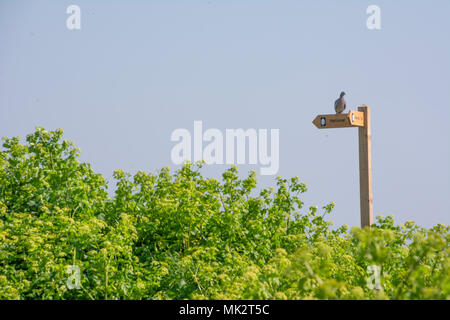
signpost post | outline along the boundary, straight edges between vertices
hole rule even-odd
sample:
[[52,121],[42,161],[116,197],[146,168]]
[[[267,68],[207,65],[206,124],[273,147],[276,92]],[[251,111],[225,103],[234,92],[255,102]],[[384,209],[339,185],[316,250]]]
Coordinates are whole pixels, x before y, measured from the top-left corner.
[[370,227],[373,222],[372,195],[371,155],[371,137],[370,114],[370,107],[363,105],[358,107],[358,111],[351,110],[346,114],[335,114],[319,115],[313,120],[313,124],[320,129],[337,128],[354,127],[358,127],[359,149],[359,164],[360,186],[360,201],[361,223],[361,227]]

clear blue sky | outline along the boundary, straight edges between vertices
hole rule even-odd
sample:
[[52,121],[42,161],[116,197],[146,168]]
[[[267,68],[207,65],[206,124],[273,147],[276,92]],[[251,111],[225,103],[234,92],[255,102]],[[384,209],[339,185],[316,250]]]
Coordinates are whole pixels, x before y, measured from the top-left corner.
[[[323,205],[335,200],[336,208],[330,219],[337,224],[359,225],[359,193],[357,129],[318,130],[310,123],[318,113],[333,113],[333,103],[342,89],[347,92],[347,104],[352,110],[361,104],[370,105],[372,113],[374,214],[393,214],[398,222],[413,220],[426,227],[439,223],[450,224],[450,40],[450,1],[364,1],[360,0],[330,1],[239,0],[129,1],[41,1],[0,0],[0,136],[24,136],[40,125],[48,129],[63,128],[66,136],[82,149],[82,159],[110,179],[114,169],[155,171],[171,163],[170,152],[175,143],[170,141],[171,132],[179,127],[193,130],[193,120],[202,120],[205,128],[280,129],[280,175],[284,177],[298,176],[310,188],[303,198],[307,205]],[[381,7],[381,30],[369,30],[366,26],[366,8],[372,3]],[[66,9],[71,3],[81,7],[81,30],[68,30]],[[207,176],[217,176],[228,166],[215,164],[203,170]],[[259,176],[261,187],[274,184],[274,176]],[[245,165],[240,167],[245,172],[260,166]]]

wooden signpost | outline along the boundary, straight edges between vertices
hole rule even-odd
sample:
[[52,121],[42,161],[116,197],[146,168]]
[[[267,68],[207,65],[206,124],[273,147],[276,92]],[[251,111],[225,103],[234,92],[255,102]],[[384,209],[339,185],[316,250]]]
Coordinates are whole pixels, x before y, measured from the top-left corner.
[[370,115],[370,107],[363,105],[358,107],[358,111],[351,110],[346,114],[335,114],[319,115],[313,120],[313,124],[320,129],[337,128],[354,127],[358,127],[359,147],[359,162],[360,184],[360,201],[361,223],[361,227],[370,227],[373,222],[372,195],[371,155],[371,138]]

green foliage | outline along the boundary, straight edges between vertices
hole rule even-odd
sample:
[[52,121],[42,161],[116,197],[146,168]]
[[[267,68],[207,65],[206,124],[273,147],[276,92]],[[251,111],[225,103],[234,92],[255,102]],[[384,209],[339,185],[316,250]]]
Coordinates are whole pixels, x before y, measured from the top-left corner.
[[[116,189],[114,197],[108,197],[105,179],[87,164],[78,162],[79,150],[70,142],[62,140],[62,130],[50,131],[39,128],[28,137],[24,146],[17,138],[5,139],[0,157],[0,299],[327,299],[450,299],[450,231],[448,226],[438,225],[431,229],[422,228],[411,222],[396,226],[392,217],[378,217],[377,224],[368,229],[341,227],[333,231],[325,217],[333,211],[334,202],[320,209],[313,207],[305,210],[299,196],[308,190],[298,178],[286,179],[278,177],[275,188],[264,189],[255,196],[256,174],[252,172],[244,179],[239,178],[237,169],[233,167],[225,171],[221,180],[205,178],[199,173],[203,163],[193,165],[188,163],[173,174],[165,167],[156,174],[138,172],[133,176],[120,170],[115,171]],[[69,289],[67,267],[74,265],[80,268],[80,289]],[[371,266],[377,266],[380,271],[380,288],[370,288]]]

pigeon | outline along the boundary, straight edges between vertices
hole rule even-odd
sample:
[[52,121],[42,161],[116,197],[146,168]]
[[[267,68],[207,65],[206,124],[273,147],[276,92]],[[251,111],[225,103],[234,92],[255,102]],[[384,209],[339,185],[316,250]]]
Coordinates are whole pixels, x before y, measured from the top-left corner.
[[341,92],[340,95],[339,99],[336,100],[334,104],[334,109],[335,107],[336,114],[340,114],[341,113],[345,110],[346,106],[346,102],[344,98],[345,92]]

